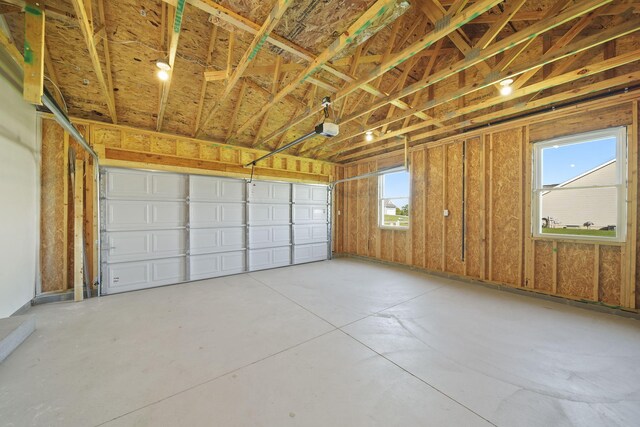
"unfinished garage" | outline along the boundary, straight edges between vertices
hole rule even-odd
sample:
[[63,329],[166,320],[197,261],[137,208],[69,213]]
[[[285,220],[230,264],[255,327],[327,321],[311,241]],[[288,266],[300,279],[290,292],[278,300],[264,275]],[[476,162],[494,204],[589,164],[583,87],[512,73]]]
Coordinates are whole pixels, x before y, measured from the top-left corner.
[[639,205],[640,1],[627,0],[0,0],[0,426],[640,426],[640,228]]

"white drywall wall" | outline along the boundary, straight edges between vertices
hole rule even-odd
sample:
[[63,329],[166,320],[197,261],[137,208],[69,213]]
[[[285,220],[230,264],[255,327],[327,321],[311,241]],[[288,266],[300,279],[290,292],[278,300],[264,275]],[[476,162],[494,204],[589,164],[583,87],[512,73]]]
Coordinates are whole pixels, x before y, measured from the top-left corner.
[[35,107],[23,101],[21,93],[0,74],[0,247],[0,318],[8,317],[33,298],[35,290],[37,263],[39,216],[39,168],[40,150],[37,138],[37,119]]

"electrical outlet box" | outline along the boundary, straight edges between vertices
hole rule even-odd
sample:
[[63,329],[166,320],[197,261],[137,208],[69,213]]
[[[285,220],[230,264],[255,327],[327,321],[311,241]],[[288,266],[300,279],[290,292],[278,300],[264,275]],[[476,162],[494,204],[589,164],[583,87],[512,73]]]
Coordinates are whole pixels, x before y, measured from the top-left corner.
[[448,217],[449,215],[449,210],[447,209],[446,208],[443,212],[444,217]]

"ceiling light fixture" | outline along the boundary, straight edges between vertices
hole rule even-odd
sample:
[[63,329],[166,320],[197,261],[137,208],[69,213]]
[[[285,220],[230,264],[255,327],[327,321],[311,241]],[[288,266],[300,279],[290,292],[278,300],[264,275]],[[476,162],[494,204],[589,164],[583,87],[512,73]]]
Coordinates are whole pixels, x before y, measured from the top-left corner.
[[506,96],[510,95],[513,91],[512,85],[514,81],[511,77],[500,82],[500,94],[504,96]]
[[373,136],[373,132],[371,131],[367,131],[365,134],[365,140],[369,142],[372,141],[373,141],[374,137]]
[[171,68],[169,64],[163,61],[156,61],[156,66],[159,70],[157,73],[158,78],[163,81],[167,81],[170,77],[169,72]]

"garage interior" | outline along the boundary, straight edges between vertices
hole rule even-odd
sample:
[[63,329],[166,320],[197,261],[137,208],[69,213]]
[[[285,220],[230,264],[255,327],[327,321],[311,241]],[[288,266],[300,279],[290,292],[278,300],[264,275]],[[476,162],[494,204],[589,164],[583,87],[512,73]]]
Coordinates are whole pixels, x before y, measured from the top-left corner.
[[0,259],[0,426],[250,425],[633,426],[640,420],[640,229],[639,206],[640,1],[625,0],[0,0]]

